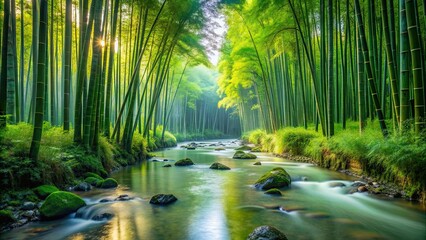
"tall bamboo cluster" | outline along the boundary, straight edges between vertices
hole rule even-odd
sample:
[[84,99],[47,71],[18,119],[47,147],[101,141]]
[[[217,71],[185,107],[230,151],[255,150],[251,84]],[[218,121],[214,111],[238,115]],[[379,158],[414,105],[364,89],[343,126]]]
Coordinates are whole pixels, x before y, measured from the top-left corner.
[[403,133],[412,130],[420,134],[425,128],[425,46],[426,40],[424,19],[424,1],[393,1],[354,0],[338,1],[288,0],[283,2],[254,0],[229,3],[224,5],[224,12],[228,18],[229,30],[227,36],[227,41],[222,50],[220,87],[219,92],[224,96],[220,103],[227,108],[235,107],[240,116],[243,131],[261,127],[273,132],[280,128],[288,126],[302,126],[307,127],[310,123],[325,136],[331,137],[334,133],[335,123],[340,124],[345,128],[347,120],[358,121],[361,134],[370,119],[379,121],[383,135],[387,136],[389,131]]
[[[55,126],[63,126],[64,132],[73,134],[75,143],[84,147],[89,151],[97,151],[101,135],[121,145],[125,149],[131,152],[133,137],[136,131],[148,140],[157,129],[162,129],[161,138],[164,139],[165,130],[171,127],[177,132],[182,132],[182,119],[188,120],[184,127],[191,131],[219,130],[224,132],[229,127],[223,123],[230,113],[218,109],[215,116],[210,108],[217,109],[217,98],[204,101],[189,95],[184,88],[188,83],[187,71],[199,64],[209,64],[199,35],[204,26],[206,1],[190,0],[139,1],[105,0],[43,0],[23,1],[7,0],[2,3],[1,28],[0,123],[1,127],[23,121],[32,123],[35,127],[29,156],[36,161],[42,135],[43,125],[47,122]],[[192,97],[197,106],[181,112],[181,106],[188,107],[188,101],[183,102],[184,97]],[[203,81],[199,81],[195,85],[201,85]]]

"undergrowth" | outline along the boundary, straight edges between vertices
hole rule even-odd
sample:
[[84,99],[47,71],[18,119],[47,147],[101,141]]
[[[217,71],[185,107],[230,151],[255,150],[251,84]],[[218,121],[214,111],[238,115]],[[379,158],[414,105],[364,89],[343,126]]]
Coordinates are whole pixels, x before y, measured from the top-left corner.
[[266,131],[258,129],[243,135],[243,139],[259,146],[264,150],[278,154],[288,153],[296,155],[303,155],[311,157],[318,165],[336,170],[349,168],[349,161],[355,161],[359,163],[361,174],[365,174],[386,182],[392,182],[397,184],[404,188],[409,196],[424,192],[426,187],[426,143],[425,135],[416,135],[411,132],[405,133],[404,135],[393,133],[388,139],[384,139],[377,122],[369,122],[369,126],[365,129],[362,135],[359,132],[356,122],[348,122],[346,130],[344,130],[337,124],[335,136],[328,139],[320,134],[314,131],[312,127],[308,130],[301,128],[287,128],[281,129],[273,134],[267,134]]

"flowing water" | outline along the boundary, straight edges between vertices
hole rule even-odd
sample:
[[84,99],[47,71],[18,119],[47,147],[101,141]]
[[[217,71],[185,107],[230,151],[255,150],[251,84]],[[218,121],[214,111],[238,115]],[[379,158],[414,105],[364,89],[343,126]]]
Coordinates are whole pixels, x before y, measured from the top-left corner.
[[[80,195],[84,198],[88,206],[84,208],[80,217],[73,215],[61,220],[32,223],[3,235],[3,239],[170,239],[245,239],[254,228],[263,225],[272,225],[286,234],[288,239],[426,239],[426,213],[423,205],[406,201],[386,198],[379,199],[366,193],[347,194],[349,187],[330,187],[336,181],[350,186],[356,179],[340,173],[316,167],[310,164],[289,161],[259,152],[257,160],[237,160],[232,158],[236,144],[225,139],[226,151],[214,151],[215,146],[209,146],[210,142],[195,150],[188,150],[178,147],[157,152],[158,162],[151,160],[119,171],[111,175],[121,184],[117,190],[94,190]],[[277,166],[285,168],[292,178],[291,188],[283,189],[283,196],[279,197],[267,195],[253,187],[253,183],[266,172]],[[149,204],[149,198],[158,193],[172,193],[178,198],[177,202],[167,206],[156,206]],[[192,158],[196,166],[163,168],[163,165],[186,157]],[[230,171],[211,170],[208,166],[217,161],[231,167]],[[114,199],[123,194],[127,194],[133,199],[129,201],[116,201],[100,203],[101,199]],[[105,212],[115,214],[110,220],[94,221],[92,217]],[[262,161],[262,166],[253,166],[254,161]],[[166,158],[170,162],[162,162]]]

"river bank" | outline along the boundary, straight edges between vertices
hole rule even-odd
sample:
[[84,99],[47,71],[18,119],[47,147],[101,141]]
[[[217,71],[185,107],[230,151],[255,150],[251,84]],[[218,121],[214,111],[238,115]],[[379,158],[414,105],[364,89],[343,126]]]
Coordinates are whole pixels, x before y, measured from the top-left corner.
[[319,166],[364,179],[368,191],[377,194],[383,194],[393,197],[401,197],[411,200],[425,202],[426,196],[426,155],[426,144],[422,136],[408,135],[402,136],[396,135],[384,140],[379,132],[368,128],[362,136],[356,129],[341,130],[329,140],[314,131],[301,128],[284,128],[273,134],[269,134],[261,130],[256,130],[246,134],[243,138],[246,142],[254,144],[257,150],[268,152],[297,161],[311,162]]

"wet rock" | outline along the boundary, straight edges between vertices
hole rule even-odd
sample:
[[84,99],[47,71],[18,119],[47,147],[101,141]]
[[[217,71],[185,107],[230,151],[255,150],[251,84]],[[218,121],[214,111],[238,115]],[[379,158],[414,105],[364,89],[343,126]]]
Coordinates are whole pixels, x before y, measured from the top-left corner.
[[110,199],[102,199],[98,202],[102,203],[114,201]]
[[172,203],[176,201],[177,201],[177,199],[174,195],[170,194],[158,194],[154,196],[153,196],[150,201],[150,204],[159,205],[167,205]]
[[41,199],[46,199],[50,194],[54,192],[59,191],[60,190],[56,187],[52,185],[42,185],[33,189],[33,192]]
[[264,192],[264,194],[279,196],[283,195],[282,194],[280,190],[276,188],[271,188],[273,189],[270,189]]
[[307,181],[309,179],[306,177],[302,177],[301,180],[303,181]]
[[332,188],[339,187],[345,187],[347,186],[343,183],[339,182],[331,182],[327,184],[329,185],[328,186]]
[[163,165],[163,167],[172,167],[172,165],[170,164],[167,164]]
[[227,166],[223,164],[216,162],[214,163],[210,166],[210,169],[221,170],[229,170],[232,169]]
[[92,185],[86,182],[82,182],[80,183],[73,188],[75,192],[76,191],[90,191],[92,187],[90,186]]
[[221,151],[226,150],[226,149],[222,147],[217,147],[219,148],[215,148],[215,151]]
[[110,220],[114,215],[110,213],[101,213],[103,214],[99,214],[92,217],[92,220],[97,221]]
[[29,211],[26,211],[21,215],[27,218],[32,218],[35,214],[36,213],[32,210],[27,210]]
[[255,186],[257,188],[263,190],[267,190],[273,188],[277,188],[286,187],[290,185],[291,184],[291,180],[290,176],[283,168],[279,167],[277,167],[268,172],[256,181]]
[[364,186],[367,185],[363,182],[359,181],[355,181],[351,186],[356,187]]
[[84,182],[85,182],[93,186],[96,186],[99,181],[103,181],[102,180],[94,177],[89,177],[85,178]]
[[54,219],[62,217],[76,211],[80,208],[86,205],[86,204],[82,198],[72,193],[68,192],[61,191],[57,191],[49,195],[46,200],[41,207],[40,210],[41,217],[45,219]]
[[243,151],[240,150],[236,151],[233,157],[235,159],[255,159],[258,157],[255,155],[250,153],[246,153]]
[[244,151],[247,150],[251,150],[253,149],[249,146],[245,145],[242,146],[235,149],[236,150],[240,150]]
[[124,195],[120,195],[117,199],[116,197],[115,201],[128,201],[134,199],[133,197],[130,197],[126,194],[122,194]]
[[163,159],[164,162],[170,161],[167,159]]
[[254,229],[254,231],[248,236],[247,240],[287,240],[287,238],[284,233],[283,233],[274,227],[270,226],[261,226]]
[[36,206],[36,204],[32,202],[24,202],[22,206],[21,207],[22,210],[33,210]]
[[191,159],[187,158],[179,160],[175,163],[175,166],[187,166],[194,165],[193,161]]
[[103,181],[102,182],[100,186],[100,188],[116,188],[118,185],[117,181],[115,179],[111,178],[108,178]]
[[361,186],[357,188],[358,192],[364,192],[368,191],[367,187],[365,186]]
[[252,165],[262,165],[261,162],[256,162]]
[[154,159],[150,161],[154,162],[159,162],[159,160],[157,159]]

